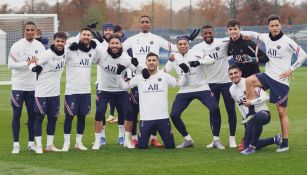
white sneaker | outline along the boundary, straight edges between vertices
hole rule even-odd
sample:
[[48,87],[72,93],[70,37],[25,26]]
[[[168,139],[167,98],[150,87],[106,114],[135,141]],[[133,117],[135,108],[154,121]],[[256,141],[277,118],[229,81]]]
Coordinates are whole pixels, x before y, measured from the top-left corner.
[[10,153],[15,154],[19,154],[20,152],[20,146],[14,146],[12,152]]
[[237,148],[237,146],[236,141],[234,137],[229,137],[229,147],[232,148]]
[[35,152],[37,154],[43,154],[43,149],[41,145],[39,146],[37,146]]
[[83,151],[89,150],[82,144],[84,143],[76,143],[75,145],[75,149]]
[[96,142],[95,140],[94,146],[93,144],[92,150],[99,150],[101,146],[101,145],[100,141]]
[[225,149],[224,145],[219,141],[221,140],[214,140],[213,142],[208,145],[207,144],[207,148],[214,148],[221,149]]
[[134,146],[130,141],[125,141],[124,143],[124,147],[126,147],[130,149],[134,149],[135,148],[135,144]]
[[36,150],[36,145],[29,145],[27,149],[29,150],[27,151],[31,151],[35,152]]
[[63,148],[60,150],[63,152],[68,152],[70,148],[70,143],[64,143]]
[[116,118],[112,115],[109,115],[108,119],[105,121],[109,122],[115,119]]
[[45,152],[60,152],[61,150],[57,148],[53,145],[51,145],[45,148]]

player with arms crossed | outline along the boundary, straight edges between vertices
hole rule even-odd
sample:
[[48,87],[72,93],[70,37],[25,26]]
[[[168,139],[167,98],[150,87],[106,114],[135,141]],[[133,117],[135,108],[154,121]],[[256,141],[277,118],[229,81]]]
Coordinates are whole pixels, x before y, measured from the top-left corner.
[[24,37],[12,45],[9,55],[8,62],[8,68],[12,70],[12,90],[11,103],[13,111],[12,125],[13,135],[13,141],[14,139],[12,154],[19,154],[20,150],[19,138],[20,126],[20,121],[22,110],[24,101],[27,109],[28,119],[27,123],[29,136],[28,149],[30,151],[35,151],[34,134],[34,124],[35,120],[34,109],[34,94],[36,79],[35,73],[29,70],[29,66],[32,62],[36,62],[38,54],[42,53],[45,49],[43,45],[38,41],[34,37],[36,28],[36,24],[31,21],[25,23],[23,27],[24,31]]
[[[268,23],[269,33],[265,34],[261,34],[254,32],[243,32],[242,35],[249,35],[254,38],[258,39],[264,43],[266,47],[266,53],[269,59],[265,66],[265,72],[261,73],[251,76],[246,79],[246,89],[247,99],[251,100],[255,99],[255,95],[253,91],[255,87],[261,87],[266,90],[270,88],[270,102],[276,104],[280,120],[283,140],[281,146],[275,151],[280,152],[289,151],[288,140],[288,129],[289,125],[288,120],[288,112],[287,107],[289,88],[289,79],[293,71],[302,65],[307,56],[303,49],[281,31],[281,25],[280,18],[274,15],[268,16]],[[291,67],[291,59],[293,53],[297,55],[297,60]]]
[[75,115],[77,115],[77,128],[76,141],[75,148],[81,150],[88,150],[83,144],[82,139],[85,126],[85,119],[86,115],[90,112],[91,106],[91,86],[90,82],[91,78],[91,67],[92,63],[98,63],[99,61],[98,52],[103,49],[97,46],[96,42],[92,40],[92,32],[90,28],[86,27],[81,29],[80,36],[78,43],[74,42],[66,50],[66,85],[64,105],[65,112],[64,131],[64,143],[62,151],[66,152],[69,151],[70,145],[70,137],[72,122]]
[[[230,88],[231,95],[235,101],[242,116],[244,120],[240,123],[245,124],[244,145],[244,150],[241,151],[241,154],[245,155],[249,155],[255,153],[255,151],[266,146],[273,144],[280,145],[282,141],[282,138],[280,134],[276,135],[276,136],[264,139],[259,139],[263,130],[263,126],[269,123],[271,118],[268,106],[267,106],[266,102],[269,98],[268,94],[262,89],[258,87],[254,87],[254,92],[257,98],[253,100],[246,100],[246,86],[245,81],[246,79],[241,77],[243,73],[237,65],[233,65],[229,67],[229,76],[233,84]],[[252,119],[248,120],[247,116],[249,112],[248,106],[254,105],[255,113]]]
[[35,104],[34,108],[35,114],[35,124],[34,128],[35,132],[35,138],[37,146],[36,153],[41,154],[43,153],[42,142],[42,125],[45,113],[47,116],[48,122],[46,131],[47,133],[47,145],[45,151],[50,152],[48,151],[56,152],[61,151],[55,147],[53,143],[57,119],[60,109],[60,86],[61,76],[64,69],[65,63],[65,54],[64,50],[65,44],[67,38],[65,32],[59,32],[54,34],[54,38],[53,45],[49,46],[51,47],[38,56],[38,61],[36,62],[36,66],[31,70],[37,73],[38,77],[35,89]]
[[175,144],[170,122],[168,114],[168,86],[180,86],[184,85],[185,81],[185,75],[178,81],[165,72],[158,70],[159,60],[158,56],[154,53],[148,53],[146,61],[147,70],[145,67],[142,71],[142,75],[137,75],[131,79],[129,83],[125,82],[119,75],[118,82],[122,88],[128,89],[136,86],[138,87],[140,111],[140,132],[138,138],[138,148],[142,149],[146,149],[148,146],[148,142],[153,130],[157,130],[161,136],[165,148],[174,148]]

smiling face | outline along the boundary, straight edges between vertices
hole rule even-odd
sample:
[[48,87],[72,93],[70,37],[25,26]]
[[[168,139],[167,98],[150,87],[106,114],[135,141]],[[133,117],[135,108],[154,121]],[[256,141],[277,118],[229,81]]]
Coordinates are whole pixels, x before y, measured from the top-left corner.
[[240,82],[242,74],[241,70],[237,68],[233,68],[235,69],[231,69],[228,71],[228,75],[232,82],[236,84],[238,84]]
[[159,63],[159,59],[155,56],[150,56],[146,58],[146,62],[145,63],[149,71],[149,72],[153,72],[157,71]]
[[187,40],[181,39],[183,40],[179,40],[177,43],[177,47],[179,51],[179,53],[184,54],[186,54],[188,52],[189,48],[189,44]]
[[235,40],[239,39],[240,35],[240,27],[237,25],[233,26],[230,26],[227,28],[228,34],[231,39],[235,41]]
[[202,33],[203,39],[207,44],[211,44],[213,41],[214,33],[212,28],[206,28],[202,30]]
[[80,38],[80,42],[87,46],[89,45],[91,40],[92,40],[92,34],[90,30],[83,30],[82,32],[81,30]]
[[35,37],[36,30],[36,26],[32,24],[27,24],[26,26],[25,24],[24,31],[24,38],[25,36],[26,40],[30,41],[34,41],[33,40]]
[[66,43],[66,40],[67,39],[58,37],[54,39],[53,43],[55,48],[60,51],[64,50],[64,47]]
[[120,49],[121,47],[122,49],[122,44],[120,40],[117,38],[112,38],[109,43],[109,47],[112,53],[117,54],[115,53],[119,53]]

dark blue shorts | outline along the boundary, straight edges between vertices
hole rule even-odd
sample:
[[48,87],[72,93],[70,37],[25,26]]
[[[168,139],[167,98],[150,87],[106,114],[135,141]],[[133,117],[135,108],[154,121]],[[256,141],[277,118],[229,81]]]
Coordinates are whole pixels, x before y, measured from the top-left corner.
[[13,109],[18,108],[22,108],[24,100],[25,101],[29,101],[33,106],[34,104],[34,91],[26,91],[12,90],[11,100],[11,104],[13,108]]
[[71,116],[78,115],[86,115],[90,113],[91,105],[91,94],[87,93],[89,94],[81,94],[65,95],[64,106],[64,110],[65,114],[67,114]]
[[168,117],[167,119],[151,120],[141,120],[140,123],[140,130],[138,138],[138,148],[142,149],[146,149],[148,146],[149,139],[153,131],[154,130],[158,130],[159,133],[163,141],[165,149],[166,148],[175,148],[175,144],[172,130],[171,129],[171,125]]
[[265,90],[270,89],[270,102],[275,104],[278,106],[288,107],[287,106],[289,89],[289,86],[288,86],[277,81],[269,77],[267,74],[263,73],[259,73],[255,75],[258,78],[262,85],[262,88]]
[[60,109],[60,96],[56,96],[52,97],[35,97],[35,100],[34,111],[41,114],[53,117],[57,117],[59,113]]
[[127,91],[123,91],[113,92],[97,90],[96,103],[96,109],[95,120],[98,121],[104,121],[105,117],[106,109],[107,109],[107,105],[111,99],[114,101],[115,106],[118,111],[117,111],[120,116],[124,116],[125,120],[130,121],[132,121],[132,109],[129,98],[129,95]]

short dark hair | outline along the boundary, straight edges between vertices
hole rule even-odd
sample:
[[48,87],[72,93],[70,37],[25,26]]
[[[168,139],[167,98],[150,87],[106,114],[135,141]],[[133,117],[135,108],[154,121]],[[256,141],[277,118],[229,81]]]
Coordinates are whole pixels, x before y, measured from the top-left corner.
[[235,27],[237,24],[240,29],[240,22],[237,20],[233,19],[233,20],[228,21],[227,26],[227,28],[231,27]]
[[148,18],[150,22],[152,21],[150,17],[147,15],[143,15],[139,17],[139,22],[140,20],[140,19],[145,17]]
[[109,38],[108,40],[110,41],[115,38],[119,40],[121,43],[122,41],[122,40],[120,36],[116,34],[112,34]]
[[27,25],[34,25],[36,29],[36,24],[32,21],[27,21],[23,26],[24,31]]
[[81,27],[80,33],[82,33],[82,31],[88,31],[92,32],[92,29],[88,27],[83,27],[82,29]]
[[61,38],[65,40],[67,39],[67,37],[66,33],[62,32],[57,32],[56,34],[55,32],[53,39],[54,37],[54,41],[56,38]]
[[230,65],[228,69],[228,72],[233,69],[237,69],[241,71],[240,67],[234,64],[235,65]]
[[114,28],[114,32],[113,30],[114,33],[122,31],[122,27],[119,25],[115,25]]
[[267,20],[267,21],[269,25],[270,21],[277,20],[280,22],[281,21],[279,16],[275,15],[270,15]]
[[205,24],[207,25],[203,25],[202,28],[202,29],[206,29],[211,28],[213,31],[213,26],[209,25]]
[[146,57],[146,59],[151,56],[153,56],[157,57],[158,61],[159,60],[159,56],[156,54],[152,52],[149,52]]

